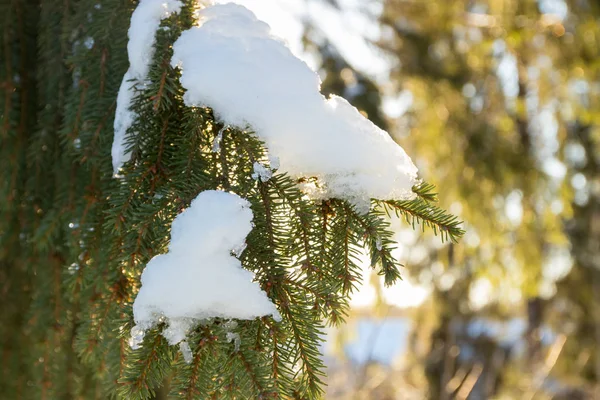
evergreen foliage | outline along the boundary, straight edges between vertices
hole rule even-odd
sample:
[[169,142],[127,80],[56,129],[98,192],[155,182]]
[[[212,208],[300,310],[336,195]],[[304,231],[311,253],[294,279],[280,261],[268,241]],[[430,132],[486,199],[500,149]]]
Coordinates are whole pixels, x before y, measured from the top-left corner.
[[[600,249],[598,245],[598,157],[600,153],[599,72],[599,27],[600,3],[591,1],[536,1],[502,0],[409,2],[402,0],[384,0],[382,13],[377,15],[386,33],[377,44],[397,65],[391,75],[395,91],[405,90],[415,97],[410,109],[395,123],[399,136],[409,128],[412,134],[404,147],[413,155],[423,177],[435,184],[447,200],[461,203],[456,209],[448,203],[441,202],[467,221],[467,237],[456,246],[429,246],[428,255],[411,264],[410,276],[421,285],[434,289],[431,298],[416,311],[408,364],[415,367],[400,374],[409,381],[404,387],[392,386],[390,392],[403,393],[403,388],[412,386],[431,399],[461,396],[469,376],[480,366],[484,367],[469,397],[541,398],[545,396],[555,398],[583,398],[600,380],[598,292]],[[527,352],[506,351],[505,341],[491,335],[472,336],[471,327],[489,321],[507,324],[518,319],[528,324],[522,338]],[[473,304],[470,297],[485,283],[485,306]],[[540,378],[555,352],[555,343],[561,350],[556,363],[544,378]],[[550,329],[557,340],[541,340],[540,330]],[[523,394],[537,384],[538,393]],[[518,215],[511,213],[516,198]],[[563,347],[558,346],[562,337],[568,338]],[[457,349],[461,356],[454,358],[451,351]]]
[[[306,197],[291,178],[281,173],[264,182],[252,179],[254,161],[268,162],[266,149],[252,132],[221,125],[210,109],[185,107],[178,72],[169,65],[174,40],[193,23],[194,2],[186,1],[180,13],[165,20],[157,33],[156,50],[146,85],[137,92],[133,109],[139,117],[131,130],[137,132],[127,143],[132,155],[118,179],[112,177],[110,154],[116,94],[128,63],[125,49],[129,19],[135,4],[118,0],[80,0],[66,3],[53,0],[15,0],[2,3],[0,80],[4,94],[1,99],[0,193],[0,275],[2,370],[0,393],[7,399],[125,398],[142,399],[157,397],[189,399],[224,398],[320,398],[324,371],[320,350],[326,323],[341,324],[348,311],[348,297],[360,280],[359,249],[366,245],[373,265],[391,286],[400,276],[400,264],[390,255],[394,245],[386,213],[398,213],[410,223],[432,228],[444,239],[456,240],[463,234],[456,219],[435,206],[432,185],[416,186],[417,200],[400,202],[374,199],[370,213],[362,215],[342,200],[313,201]],[[170,347],[156,329],[147,334],[140,350],[130,350],[127,341],[132,324],[132,305],[144,266],[154,255],[166,252],[171,221],[204,189],[229,190],[251,201],[255,227],[240,258],[278,308],[284,320],[278,323],[269,318],[234,323],[216,318],[201,325],[187,339],[192,351],[191,363],[186,363],[179,349]],[[239,334],[240,342],[231,341],[228,333]]]

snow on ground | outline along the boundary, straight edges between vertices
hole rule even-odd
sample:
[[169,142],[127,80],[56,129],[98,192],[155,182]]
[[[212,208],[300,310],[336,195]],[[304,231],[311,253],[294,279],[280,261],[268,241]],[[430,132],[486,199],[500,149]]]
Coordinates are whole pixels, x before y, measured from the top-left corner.
[[142,286],[133,304],[134,318],[136,325],[132,330],[130,344],[134,349],[141,345],[145,331],[164,321],[168,326],[162,333],[172,345],[185,339],[187,332],[202,320],[214,317],[237,319],[251,319],[262,316],[271,315],[277,320],[281,319],[277,310],[255,281],[253,273],[242,268],[241,262],[231,254],[244,246],[246,237],[251,230],[253,214],[247,201],[234,194],[221,191],[203,191],[191,204],[189,208],[175,218],[171,228],[171,240],[168,253],[156,256],[148,263],[141,277]]
[[408,199],[414,196],[411,189],[417,180],[417,169],[402,148],[394,142],[388,134],[377,127],[344,99],[336,96],[326,99],[320,92],[321,78],[302,61],[293,55],[283,42],[271,34],[269,26],[256,18],[251,11],[242,6],[232,3],[205,7],[199,13],[199,25],[184,32],[174,45],[172,64],[182,70],[181,82],[186,90],[184,100],[188,106],[210,106],[224,123],[242,128],[251,127],[266,144],[270,153],[280,158],[280,171],[289,173],[293,177],[317,177],[323,186],[323,196],[345,199],[356,205],[361,212],[368,211],[371,198],[392,199]]
[[136,117],[135,113],[130,110],[130,105],[135,94],[135,86],[144,84],[154,53],[155,35],[162,19],[169,17],[172,13],[179,13],[182,3],[177,0],[141,0],[132,15],[130,27],[128,33],[128,54],[130,66],[123,78],[117,99],[116,111],[114,123],[114,136],[112,149],[113,171],[117,174],[122,165],[130,159],[130,154],[126,153],[125,139],[127,131],[132,125]]

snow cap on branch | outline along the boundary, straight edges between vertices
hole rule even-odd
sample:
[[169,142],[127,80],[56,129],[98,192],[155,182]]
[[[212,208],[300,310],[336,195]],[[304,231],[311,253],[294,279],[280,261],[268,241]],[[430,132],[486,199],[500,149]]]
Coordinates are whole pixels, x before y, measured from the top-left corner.
[[368,211],[371,198],[388,199],[413,199],[412,187],[417,183],[417,169],[403,149],[392,140],[389,134],[377,127],[344,99],[336,96],[326,99],[320,92],[321,78],[302,61],[294,56],[282,41],[272,36],[268,24],[258,20],[252,12],[242,6],[230,3],[210,6],[198,12],[199,25],[183,32],[173,47],[172,65],[181,68],[181,82],[186,91],[184,99],[188,106],[210,106],[224,123],[243,128],[249,125],[266,144],[270,153],[280,158],[280,172],[286,172],[295,178],[316,177],[323,188],[324,197],[334,197],[348,200],[362,211]]
[[122,165],[130,159],[130,154],[126,152],[125,138],[128,130],[132,125],[136,117],[135,113],[129,109],[135,94],[136,85],[143,84],[147,77],[148,72],[154,53],[155,36],[162,20],[174,13],[179,13],[182,5],[179,0],[141,0],[132,15],[128,36],[129,40],[127,48],[130,67],[124,76],[118,93],[114,126],[114,136],[112,149],[113,171],[116,175]]
[[148,263],[141,277],[142,286],[133,304],[134,320],[137,325],[132,332],[132,347],[138,347],[143,337],[142,332],[164,320],[169,326],[162,333],[172,345],[186,338],[187,331],[201,320],[214,317],[242,319],[250,319],[271,314],[276,320],[280,319],[277,309],[257,283],[253,282],[254,274],[242,268],[241,262],[231,254],[244,245],[246,237],[252,229],[253,214],[247,201],[234,194],[221,191],[204,191],[198,196],[185,211],[176,217],[172,224],[169,252],[155,257]]

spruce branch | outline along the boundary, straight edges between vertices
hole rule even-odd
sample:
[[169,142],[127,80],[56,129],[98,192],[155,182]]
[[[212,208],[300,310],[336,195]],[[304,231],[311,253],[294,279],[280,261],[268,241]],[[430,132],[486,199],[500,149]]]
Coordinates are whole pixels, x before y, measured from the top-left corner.
[[175,364],[174,378],[171,384],[170,396],[174,398],[189,400],[201,398],[208,398],[209,394],[213,389],[213,384],[212,379],[216,372],[215,368],[220,367],[219,363],[221,359],[216,359],[215,355],[217,348],[216,338],[208,327],[202,327],[191,334],[188,341],[193,352],[193,356],[191,364],[187,364],[180,356]]
[[421,225],[423,231],[427,228],[431,228],[437,237],[438,233],[443,241],[449,240],[455,243],[464,235],[464,231],[461,227],[462,223],[457,217],[430,203],[438,197],[432,191],[434,187],[431,185],[423,184],[415,189],[418,197],[413,200],[374,200],[375,205],[382,207],[385,212],[388,216],[394,214],[398,217],[404,217],[407,223],[411,224],[414,229],[417,225]]
[[426,201],[431,202],[438,202],[438,195],[435,191],[435,185],[423,181],[420,184],[414,186],[412,189],[415,194],[419,197]]
[[122,398],[129,399],[147,399],[155,393],[156,389],[160,385],[170,369],[172,358],[172,353],[164,337],[155,331],[150,333],[144,341],[144,345],[139,350],[131,351],[127,356],[126,368],[119,380],[120,387],[119,394]]
[[348,202],[337,200],[331,201],[350,218],[351,230],[362,233],[362,241],[368,248],[371,258],[371,267],[380,266],[379,274],[383,276],[385,284],[389,286],[397,280],[401,278],[399,270],[402,266],[391,254],[395,247],[395,241],[392,239],[393,233],[390,229],[389,222],[384,219],[382,214],[375,210],[365,215],[360,214]]

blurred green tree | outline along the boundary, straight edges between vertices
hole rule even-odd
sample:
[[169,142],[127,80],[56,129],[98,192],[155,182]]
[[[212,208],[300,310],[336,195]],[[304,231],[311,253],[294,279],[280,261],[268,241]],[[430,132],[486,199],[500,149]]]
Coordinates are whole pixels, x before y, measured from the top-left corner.
[[[423,284],[433,287],[437,326],[430,336],[430,352],[419,356],[426,366],[430,399],[443,399],[467,392],[484,399],[495,393],[523,395],[523,375],[538,383],[547,360],[541,339],[544,326],[550,325],[556,336],[569,335],[558,362],[556,378],[564,385],[579,377],[577,372],[559,366],[576,364],[583,344],[589,357],[595,357],[598,340],[597,300],[593,297],[598,244],[597,223],[598,163],[598,78],[598,4],[589,2],[489,0],[468,2],[454,1],[415,2],[400,0],[386,0],[380,19],[385,29],[378,45],[399,60],[391,75],[397,91],[409,90],[415,101],[409,112],[396,123],[401,136],[410,128],[410,138],[402,142],[416,154],[418,167],[458,204],[444,204],[468,221],[464,243],[439,250],[433,249],[421,266],[408,263],[410,273],[424,279]],[[511,365],[510,377],[501,385],[493,384],[502,375],[486,347],[499,347],[498,339],[489,344],[475,342],[486,337],[467,333],[474,319],[527,320],[525,335],[527,349],[523,357],[506,357],[499,349],[503,365]],[[479,364],[483,365],[477,384],[465,391],[468,379],[455,386],[456,376],[468,376]],[[562,297],[563,310],[578,327],[576,331],[552,321],[566,321],[552,317],[559,311]],[[418,270],[429,270],[434,260],[443,260],[444,270],[420,275]],[[560,293],[556,296],[556,283],[569,270],[571,256],[575,263],[570,274],[558,284]],[[598,382],[595,371],[588,373],[589,383]],[[568,158],[573,152],[576,156],[575,165]]]

